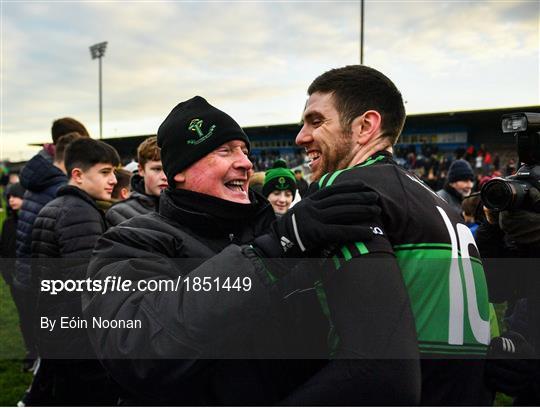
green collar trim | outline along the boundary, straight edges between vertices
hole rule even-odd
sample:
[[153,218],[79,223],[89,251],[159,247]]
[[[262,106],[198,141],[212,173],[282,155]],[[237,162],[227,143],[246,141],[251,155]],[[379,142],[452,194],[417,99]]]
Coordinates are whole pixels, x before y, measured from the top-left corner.
[[[327,187],[333,184],[336,178],[342,173],[351,169],[359,167],[364,167],[372,165],[382,160],[387,156],[383,155],[380,155],[375,158],[370,157],[364,162],[358,165],[352,166],[344,169],[338,170],[333,173],[328,173],[323,176],[319,182],[319,188]],[[329,180],[325,183],[327,179]]]

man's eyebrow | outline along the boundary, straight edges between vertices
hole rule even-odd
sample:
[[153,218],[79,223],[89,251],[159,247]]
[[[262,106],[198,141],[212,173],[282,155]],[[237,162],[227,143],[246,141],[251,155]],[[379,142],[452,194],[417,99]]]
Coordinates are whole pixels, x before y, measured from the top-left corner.
[[312,119],[313,117],[317,115],[317,113],[313,111],[309,111],[306,113],[304,113],[303,117],[303,121],[306,121]]

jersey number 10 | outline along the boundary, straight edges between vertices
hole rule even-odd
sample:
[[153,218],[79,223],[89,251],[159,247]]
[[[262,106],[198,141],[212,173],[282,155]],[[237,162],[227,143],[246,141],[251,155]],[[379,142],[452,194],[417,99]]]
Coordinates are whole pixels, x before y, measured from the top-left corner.
[[[441,215],[448,231],[451,243],[451,261],[449,275],[449,319],[448,344],[462,345],[464,341],[464,295],[460,269],[460,262],[463,270],[465,289],[465,295],[467,302],[467,312],[471,330],[474,337],[481,344],[489,344],[490,334],[490,330],[489,321],[483,320],[480,315],[478,307],[477,297],[472,264],[469,253],[469,244],[477,248],[472,234],[467,226],[457,222],[455,231],[447,214],[442,208],[437,206],[437,208]],[[461,251],[461,257],[459,257],[459,251]]]

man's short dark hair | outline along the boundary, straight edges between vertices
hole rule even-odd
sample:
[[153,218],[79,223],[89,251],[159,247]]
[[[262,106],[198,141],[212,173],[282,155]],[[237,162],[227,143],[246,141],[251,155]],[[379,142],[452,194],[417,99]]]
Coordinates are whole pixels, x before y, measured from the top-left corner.
[[89,137],[89,134],[87,130],[84,125],[75,119],[69,117],[65,117],[56,120],[53,122],[51,130],[53,144],[56,144],[59,138],[64,135],[72,132],[76,132],[85,137]]
[[79,168],[84,171],[99,163],[106,163],[116,167],[120,164],[120,159],[116,150],[111,146],[103,142],[88,138],[80,138],[70,143],[65,152],[65,165],[68,177],[71,177],[72,170],[75,168]]
[[341,125],[344,131],[350,132],[352,123],[354,119],[369,110],[374,110],[380,113],[382,118],[382,126],[383,137],[387,137],[392,140],[392,144],[396,143],[403,128],[406,115],[401,93],[390,79],[380,72],[367,66],[361,65],[353,65],[330,70],[317,77],[308,88],[308,94],[311,95],[317,92],[324,93],[332,93],[336,108],[340,116]]
[[463,212],[468,216],[475,216],[477,212],[479,204],[480,204],[480,196],[478,195],[472,195],[474,196],[465,197],[461,204]]
[[56,162],[60,162],[64,161],[65,157],[65,151],[70,143],[77,139],[85,137],[76,132],[72,132],[59,137],[55,145],[55,156],[54,158]]

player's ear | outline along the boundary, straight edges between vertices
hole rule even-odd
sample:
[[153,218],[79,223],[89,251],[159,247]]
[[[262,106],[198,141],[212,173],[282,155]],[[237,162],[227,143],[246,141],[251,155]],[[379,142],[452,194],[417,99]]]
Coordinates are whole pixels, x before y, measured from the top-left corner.
[[382,119],[380,113],[374,110],[368,110],[363,114],[359,116],[354,119],[351,125],[351,131],[353,138],[358,143],[362,145],[366,145],[370,141],[379,136],[381,132],[381,125]]

